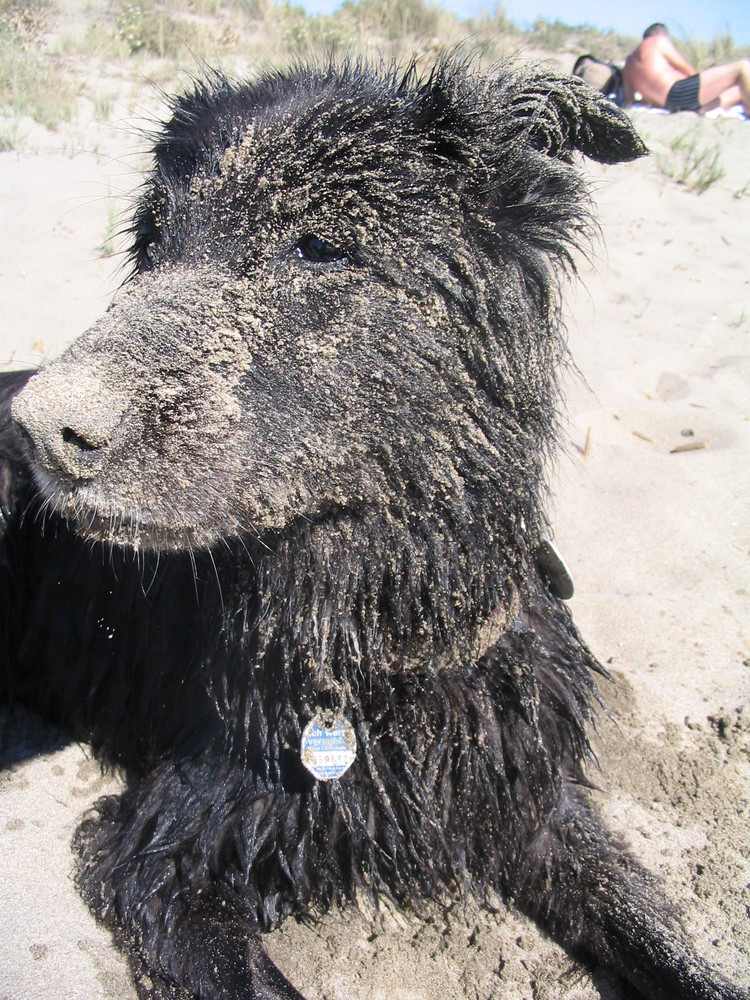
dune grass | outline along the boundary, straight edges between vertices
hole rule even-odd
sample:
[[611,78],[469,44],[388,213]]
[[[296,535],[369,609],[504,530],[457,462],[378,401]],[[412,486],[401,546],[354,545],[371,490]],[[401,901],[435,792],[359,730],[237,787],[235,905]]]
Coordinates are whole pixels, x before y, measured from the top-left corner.
[[716,143],[703,144],[693,130],[688,130],[673,139],[669,144],[668,151],[657,156],[657,164],[662,174],[676,183],[698,194],[702,194],[725,176],[725,169],[721,161],[720,149]]
[[51,0],[0,0],[0,111],[4,111],[11,121],[2,126],[2,143],[7,148],[13,148],[18,131],[16,121],[26,114],[50,128],[73,117],[76,96],[80,88],[66,77],[58,61],[45,52],[43,38],[56,19],[57,11]]
[[[92,59],[132,68],[132,77],[156,79],[167,86],[178,65],[193,66],[199,62],[247,65],[247,60],[283,63],[291,58],[338,51],[371,52],[395,57],[415,53],[417,60],[429,64],[438,52],[462,44],[492,60],[527,50],[557,53],[559,67],[570,69],[575,56],[588,51],[607,61],[620,62],[639,40],[586,26],[539,19],[525,32],[509,19],[503,6],[464,22],[430,0],[345,0],[335,14],[312,16],[289,0],[91,0],[86,26],[69,31],[61,0],[0,0],[0,114],[15,120],[26,114],[52,128],[74,116],[81,81]],[[681,48],[698,64],[730,60],[743,54],[728,32],[708,42],[686,41]],[[6,123],[2,130],[5,145],[14,132]]]
[[737,46],[730,31],[726,31],[710,40],[706,41],[688,36],[677,40],[677,44],[687,60],[700,71],[709,67],[735,61],[741,58],[750,58],[750,46]]

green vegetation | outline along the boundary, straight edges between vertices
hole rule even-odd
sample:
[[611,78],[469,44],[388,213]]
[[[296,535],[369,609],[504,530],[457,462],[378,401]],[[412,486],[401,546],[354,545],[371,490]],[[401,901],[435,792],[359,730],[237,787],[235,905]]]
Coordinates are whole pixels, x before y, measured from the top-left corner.
[[61,73],[57,66],[35,55],[24,52],[4,39],[0,39],[0,106],[9,109],[14,117],[28,115],[53,130],[60,122],[70,120],[74,112],[74,102],[77,90]]
[[[0,0],[0,109],[7,109],[14,120],[24,115],[28,115],[50,128],[72,117],[78,88],[67,81],[55,59],[45,55],[41,40],[54,18],[56,10],[48,0],[29,0],[28,4],[16,0]],[[2,145],[15,144],[17,132],[15,124],[3,127]]]
[[260,20],[272,43],[273,50],[283,56],[340,50],[363,51],[375,48],[385,53],[401,53],[407,49],[422,52],[432,51],[442,43],[449,45],[467,35],[467,29],[455,16],[424,0],[344,0],[340,9],[331,15],[310,16],[299,6],[286,0],[268,7]]
[[707,42],[692,38],[678,39],[677,44],[687,60],[699,71],[712,66],[726,63],[750,56],[750,46],[737,46],[734,42],[731,32],[727,31]]
[[118,235],[118,224],[119,214],[117,206],[109,191],[106,202],[106,210],[107,222],[103,240],[97,250],[97,254],[102,257],[112,257],[116,251],[116,239]]
[[[463,22],[431,0],[347,0],[330,16],[310,16],[291,0],[90,0],[85,20],[68,18],[57,6],[66,0],[0,0],[0,115],[15,121],[27,114],[52,129],[75,114],[77,94],[87,90],[77,82],[96,59],[115,63],[132,80],[155,79],[168,88],[179,66],[192,67],[198,61],[246,68],[248,59],[262,63],[283,62],[293,57],[341,51],[401,56],[414,53],[418,62],[428,65],[439,51],[465,44],[468,51],[479,50],[487,61],[525,51],[550,54],[562,69],[570,68],[576,56],[588,51],[607,61],[621,62],[638,40],[586,26],[538,20],[525,32],[509,19],[502,4],[474,19]],[[700,65],[738,58],[750,50],[736,47],[729,32],[708,43],[679,42],[688,57]],[[1,141],[5,146],[14,141],[15,130],[0,121]],[[87,94],[102,118],[109,103],[96,93]]]
[[587,25],[571,26],[557,20],[552,22],[539,18],[533,24],[531,30],[527,35],[528,43],[536,47],[555,52],[560,51],[567,51],[581,54],[589,52],[604,60],[614,62],[623,61],[627,54],[635,48],[639,41],[638,37],[621,35],[613,31],[603,31]]
[[701,194],[724,177],[725,171],[720,159],[720,152],[717,144],[701,145],[699,138],[693,132],[689,131],[676,137],[669,145],[669,152],[658,156],[657,161],[660,171],[667,177],[679,184],[685,186],[691,191]]
[[181,46],[190,42],[183,27],[169,12],[163,4],[154,3],[150,0],[127,0],[117,8],[113,8],[113,17],[117,33],[133,55],[142,51],[163,58],[167,55],[177,53]]
[[6,152],[17,148],[18,144],[18,123],[14,120],[8,125],[0,126],[0,152]]
[[16,37],[21,44],[26,44],[40,37],[49,27],[55,12],[52,0],[0,0],[0,29]]

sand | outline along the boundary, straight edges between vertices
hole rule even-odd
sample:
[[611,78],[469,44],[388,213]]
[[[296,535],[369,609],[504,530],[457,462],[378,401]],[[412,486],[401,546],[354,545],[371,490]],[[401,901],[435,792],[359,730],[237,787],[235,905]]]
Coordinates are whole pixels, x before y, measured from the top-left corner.
[[[657,156],[628,166],[589,167],[604,239],[580,265],[581,284],[566,291],[569,338],[575,365],[565,378],[568,407],[561,458],[552,480],[551,514],[557,542],[571,568],[577,589],[571,604],[578,626],[614,679],[602,689],[612,717],[601,716],[595,738],[594,796],[612,828],[626,836],[638,856],[664,878],[669,896],[682,902],[697,949],[738,981],[750,984],[750,581],[748,571],[750,544],[750,280],[746,242],[750,229],[750,122],[641,114],[634,120],[654,149],[665,151],[683,133],[720,152],[726,175],[700,195],[664,177]],[[0,154],[0,358],[3,367],[35,365],[58,352],[103,311],[117,284],[118,259],[101,255],[110,235],[112,211],[125,208],[145,162],[127,103],[118,111],[127,128],[103,127],[90,120],[54,134],[28,124],[23,151]],[[70,838],[89,805],[118,781],[103,774],[85,746],[70,744],[26,714],[0,715],[3,769],[0,779],[0,1000],[115,1000],[135,996],[126,965],[75,893]],[[610,975],[581,966],[500,900],[493,913],[459,904],[421,920],[396,914],[333,913],[315,928],[290,921],[268,940],[269,951],[308,997],[410,1000],[461,998],[624,1000],[626,994]]]

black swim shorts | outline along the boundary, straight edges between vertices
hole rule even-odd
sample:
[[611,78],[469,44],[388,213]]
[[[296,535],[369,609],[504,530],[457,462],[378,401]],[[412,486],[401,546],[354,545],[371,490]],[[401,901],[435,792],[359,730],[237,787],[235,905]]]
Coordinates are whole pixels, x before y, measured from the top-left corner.
[[700,83],[700,76],[697,74],[675,82],[670,89],[666,99],[665,107],[669,112],[686,111],[699,112],[701,106],[698,99]]

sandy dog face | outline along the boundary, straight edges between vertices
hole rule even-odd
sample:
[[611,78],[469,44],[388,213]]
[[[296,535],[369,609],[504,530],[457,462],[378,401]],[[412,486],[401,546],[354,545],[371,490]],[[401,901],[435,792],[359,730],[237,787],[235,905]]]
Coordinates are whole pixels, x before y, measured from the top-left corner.
[[605,160],[639,155],[638,139],[576,83],[567,88],[540,76],[473,80],[455,69],[438,70],[426,84],[381,85],[364,98],[354,67],[347,79],[330,68],[304,80],[273,78],[235,91],[222,84],[179,101],[159,143],[134,226],[134,275],[107,314],[62,357],[35,377],[14,402],[14,418],[27,435],[43,496],[87,537],[137,547],[209,546],[222,537],[282,530],[297,518],[318,519],[372,508],[400,520],[470,518],[490,493],[502,498],[505,518],[520,518],[524,499],[536,490],[554,423],[554,371],[561,347],[550,330],[551,273],[586,225],[579,178],[569,159],[576,148]]

